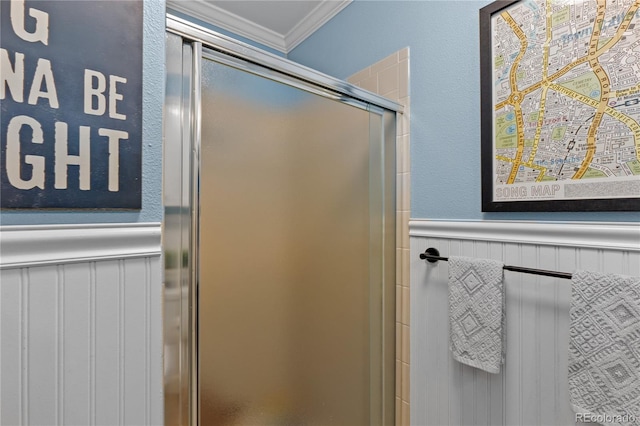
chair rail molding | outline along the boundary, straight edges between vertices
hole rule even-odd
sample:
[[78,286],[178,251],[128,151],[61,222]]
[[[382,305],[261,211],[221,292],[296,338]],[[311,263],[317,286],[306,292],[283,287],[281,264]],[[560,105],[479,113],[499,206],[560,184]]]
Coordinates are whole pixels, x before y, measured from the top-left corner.
[[0,269],[95,261],[141,257],[161,256],[161,236],[162,232],[160,223],[119,223],[117,224],[96,224],[0,226]]
[[516,243],[527,244],[581,247],[633,251],[640,251],[640,223],[628,222],[550,222],[514,221],[481,221],[412,219],[409,223],[409,234],[413,237],[425,237],[470,240],[512,242]]

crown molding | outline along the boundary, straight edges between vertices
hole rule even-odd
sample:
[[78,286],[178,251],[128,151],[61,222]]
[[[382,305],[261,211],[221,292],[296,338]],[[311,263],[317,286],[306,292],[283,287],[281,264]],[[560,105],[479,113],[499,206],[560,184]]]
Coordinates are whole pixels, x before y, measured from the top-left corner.
[[306,16],[287,34],[281,34],[235,14],[229,12],[204,0],[192,0],[188,1],[168,0],[167,7],[198,19],[286,54],[303,41],[348,5],[353,0],[324,0]]
[[0,226],[0,269],[107,260],[140,257],[161,256],[161,239],[162,229],[160,223],[133,223],[128,224],[35,225],[21,226]]
[[259,43],[266,46],[277,50],[286,54],[286,47],[284,43],[284,37],[278,33],[268,29],[242,17],[227,11],[226,10],[202,0],[192,0],[188,1],[168,0],[167,7],[198,19]]
[[351,0],[324,0],[291,30],[284,37],[284,43],[287,49],[287,53],[292,50],[346,7],[353,1]]

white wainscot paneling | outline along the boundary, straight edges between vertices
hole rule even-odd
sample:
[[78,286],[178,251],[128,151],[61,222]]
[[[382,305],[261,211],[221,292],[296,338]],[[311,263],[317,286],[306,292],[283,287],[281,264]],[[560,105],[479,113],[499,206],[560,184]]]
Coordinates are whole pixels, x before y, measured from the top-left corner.
[[0,425],[159,425],[163,423],[162,367],[162,297],[160,224],[118,225],[1,227],[2,259],[0,274]]
[[410,225],[411,313],[411,423],[417,425],[575,425],[575,416],[569,405],[567,374],[571,280],[505,271],[504,278],[506,297],[506,362],[500,374],[489,374],[453,361],[448,348],[448,266],[446,262],[429,263],[418,258],[428,247],[437,248],[442,256],[457,255],[501,260],[510,265],[569,272],[579,269],[634,275],[640,275],[640,224],[491,222],[412,221]]

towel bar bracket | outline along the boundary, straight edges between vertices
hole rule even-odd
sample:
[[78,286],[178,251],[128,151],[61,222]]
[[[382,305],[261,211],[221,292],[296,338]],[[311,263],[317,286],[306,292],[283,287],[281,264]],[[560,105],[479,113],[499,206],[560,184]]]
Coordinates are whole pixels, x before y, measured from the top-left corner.
[[438,249],[431,247],[432,248],[428,248],[425,252],[420,254],[420,259],[425,260],[426,260],[431,263],[435,263],[439,260],[449,260],[440,257],[440,254]]

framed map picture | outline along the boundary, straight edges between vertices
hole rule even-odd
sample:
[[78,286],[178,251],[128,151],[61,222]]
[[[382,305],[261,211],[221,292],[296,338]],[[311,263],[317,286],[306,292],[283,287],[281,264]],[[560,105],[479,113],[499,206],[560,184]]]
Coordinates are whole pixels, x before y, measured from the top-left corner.
[[640,0],[519,0],[492,2],[480,10],[481,73],[482,211],[640,211]]

